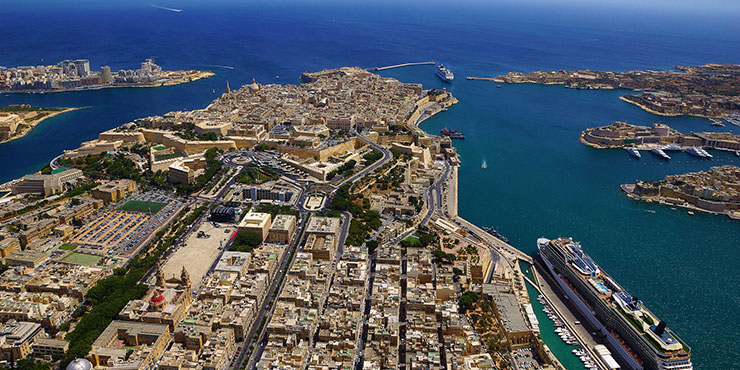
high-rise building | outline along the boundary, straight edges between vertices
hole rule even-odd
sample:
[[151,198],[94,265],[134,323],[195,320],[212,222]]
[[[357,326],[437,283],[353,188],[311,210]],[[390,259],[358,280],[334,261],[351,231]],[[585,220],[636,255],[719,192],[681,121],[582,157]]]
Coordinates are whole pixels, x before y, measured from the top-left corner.
[[113,81],[113,77],[109,66],[102,66],[101,69],[101,80],[103,84],[111,83]]
[[74,61],[70,60],[64,60],[57,65],[62,69],[62,73],[66,75],[78,75],[77,70],[77,66],[76,66]]
[[89,60],[83,59],[78,59],[80,60],[75,60],[74,63],[76,67],[77,73],[79,77],[86,77],[90,75],[90,67]]

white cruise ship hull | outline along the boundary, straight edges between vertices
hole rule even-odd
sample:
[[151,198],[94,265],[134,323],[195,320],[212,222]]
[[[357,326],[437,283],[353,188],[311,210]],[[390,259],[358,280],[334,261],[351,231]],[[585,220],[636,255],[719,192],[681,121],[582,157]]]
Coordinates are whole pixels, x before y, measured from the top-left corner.
[[634,370],[644,370],[643,366],[639,364],[613,334],[605,328],[603,324],[597,319],[594,313],[575,291],[572,290],[563,280],[559,273],[555,269],[551,262],[540,252],[540,257],[545,263],[553,277],[561,288],[567,295],[572,302],[577,306],[579,310],[589,321],[609,342],[617,351],[622,359]]

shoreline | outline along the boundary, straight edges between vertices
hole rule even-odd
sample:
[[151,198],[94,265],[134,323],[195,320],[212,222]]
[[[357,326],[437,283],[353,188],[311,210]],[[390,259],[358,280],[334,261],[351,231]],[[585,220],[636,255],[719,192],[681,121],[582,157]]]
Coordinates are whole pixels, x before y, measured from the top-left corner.
[[662,206],[666,206],[680,208],[692,211],[696,211],[717,216],[726,216],[733,220],[740,220],[737,216],[733,217],[732,213],[722,212],[718,212],[705,209],[696,206],[689,203],[673,203],[666,200],[676,198],[658,197],[645,197],[634,194],[629,188],[630,186],[634,187],[634,184],[621,184],[619,187],[622,192],[632,200],[653,204],[658,204]]
[[192,77],[185,77],[156,82],[154,83],[132,84],[126,84],[122,85],[118,84],[102,85],[95,85],[89,88],[57,89],[29,90],[0,90],[0,94],[46,94],[70,92],[95,91],[106,89],[131,88],[153,88],[180,85],[215,76],[215,73],[208,71],[201,71]]
[[0,140],[0,145],[19,139],[23,138],[29,134],[40,124],[44,121],[48,119],[68,112],[90,108],[90,106],[83,107],[79,107],[57,108],[60,110],[46,110],[42,107],[41,113],[49,113],[41,118],[36,119],[31,122],[22,124],[27,126],[23,131],[19,131],[13,136],[9,138],[4,140]]
[[630,100],[624,96],[620,96],[619,99],[623,101],[634,105],[642,109],[647,112],[655,115],[668,117],[685,116],[690,116],[702,118],[716,118],[718,117],[713,117],[702,115],[683,114],[679,113],[669,113],[659,112],[652,109],[648,107],[643,104]]

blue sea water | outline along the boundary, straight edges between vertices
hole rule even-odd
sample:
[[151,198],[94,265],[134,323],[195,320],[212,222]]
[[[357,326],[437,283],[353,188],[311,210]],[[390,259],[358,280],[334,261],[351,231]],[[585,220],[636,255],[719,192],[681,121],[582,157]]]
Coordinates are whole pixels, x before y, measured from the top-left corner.
[[736,348],[740,325],[739,260],[740,224],[719,216],[697,215],[632,201],[619,192],[618,185],[640,179],[659,179],[667,174],[706,169],[715,164],[739,163],[734,155],[717,153],[715,162],[699,161],[679,153],[667,164],[647,153],[637,162],[620,150],[596,150],[578,143],[578,133],[584,128],[620,120],[641,124],[663,121],[680,130],[711,130],[707,120],[688,117],[657,117],[617,99],[625,91],[575,91],[556,86],[506,85],[498,90],[493,83],[465,80],[464,76],[490,76],[507,72],[583,68],[610,70],[667,69],[679,64],[740,63],[738,7],[734,2],[712,2],[705,6],[686,1],[649,3],[633,1],[595,5],[584,1],[462,2],[420,1],[367,3],[330,1],[319,2],[165,1],[156,4],[184,10],[180,13],[154,8],[142,1],[120,3],[95,1],[4,0],[0,7],[0,66],[51,64],[63,59],[87,58],[95,69],[108,64],[113,70],[136,67],[144,58],[153,57],[166,69],[196,68],[214,70],[216,77],[187,84],[153,89],[114,89],[73,93],[0,95],[0,105],[25,103],[42,106],[87,106],[91,107],[46,120],[28,136],[0,146],[0,182],[34,171],[65,149],[71,149],[105,130],[140,117],[176,110],[204,108],[228,83],[234,88],[255,79],[261,83],[296,83],[301,72],[348,65],[368,67],[427,60],[446,63],[458,76],[453,86],[438,81],[431,65],[386,71],[382,75],[452,91],[461,103],[422,124],[433,134],[444,126],[465,131],[466,141],[456,142],[462,161],[459,198],[461,215],[478,224],[495,226],[521,250],[534,254],[536,237],[571,236],[581,241],[589,253],[626,288],[639,297],[693,347],[696,369],[731,369],[740,361]]

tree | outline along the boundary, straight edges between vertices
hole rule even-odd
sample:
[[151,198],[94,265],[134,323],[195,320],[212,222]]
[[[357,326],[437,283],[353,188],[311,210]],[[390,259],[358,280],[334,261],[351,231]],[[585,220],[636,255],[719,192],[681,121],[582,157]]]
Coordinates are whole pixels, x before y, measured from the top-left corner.
[[365,245],[366,245],[368,249],[368,253],[371,254],[376,250],[379,244],[377,240],[368,240]]
[[234,251],[247,252],[251,252],[255,247],[259,246],[262,242],[262,238],[258,235],[244,232],[239,232],[234,239],[230,249]]
[[473,308],[475,303],[479,300],[480,296],[476,293],[471,291],[467,291],[462,294],[459,300],[459,305],[463,312]]

